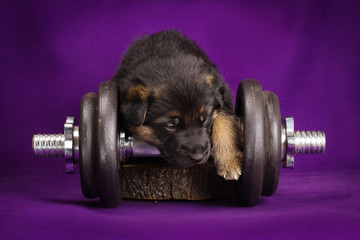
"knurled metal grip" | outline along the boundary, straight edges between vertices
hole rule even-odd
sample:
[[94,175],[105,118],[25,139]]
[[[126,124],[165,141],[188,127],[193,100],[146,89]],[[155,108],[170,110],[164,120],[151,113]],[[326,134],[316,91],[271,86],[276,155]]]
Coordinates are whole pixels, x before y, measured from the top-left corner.
[[[74,173],[76,164],[78,163],[79,155],[79,134],[78,127],[74,125],[74,117],[67,117],[64,126],[64,134],[55,134],[51,135],[43,134],[38,134],[33,136],[33,149],[36,157],[57,158],[65,158],[67,173]],[[321,131],[294,131],[294,121],[293,117],[282,118],[282,134],[281,138],[282,142],[282,151],[281,158],[284,168],[294,168],[294,155],[299,154],[321,154],[325,153],[326,141],[325,133]],[[119,132],[118,149],[121,162],[127,161],[130,157],[159,157],[162,155],[157,148],[130,136],[126,136],[124,132]]]

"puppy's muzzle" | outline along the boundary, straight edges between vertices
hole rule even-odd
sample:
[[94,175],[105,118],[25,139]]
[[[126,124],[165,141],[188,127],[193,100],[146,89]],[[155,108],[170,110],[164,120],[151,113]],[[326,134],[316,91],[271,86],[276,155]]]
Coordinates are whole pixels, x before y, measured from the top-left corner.
[[197,145],[189,144],[182,144],[180,148],[182,153],[188,158],[195,164],[200,163],[207,160],[210,154],[210,144],[209,142],[205,142],[202,144],[195,144]]

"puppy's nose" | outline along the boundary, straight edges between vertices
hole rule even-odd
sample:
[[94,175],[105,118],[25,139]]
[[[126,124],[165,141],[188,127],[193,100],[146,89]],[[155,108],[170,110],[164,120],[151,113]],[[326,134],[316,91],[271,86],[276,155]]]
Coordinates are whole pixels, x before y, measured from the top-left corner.
[[205,154],[201,152],[198,152],[190,155],[192,161],[195,163],[199,162],[204,159]]

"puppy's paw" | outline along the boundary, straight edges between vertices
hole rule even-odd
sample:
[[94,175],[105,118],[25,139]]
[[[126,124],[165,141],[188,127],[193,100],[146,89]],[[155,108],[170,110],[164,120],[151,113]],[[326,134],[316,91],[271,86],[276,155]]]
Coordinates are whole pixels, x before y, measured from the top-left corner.
[[240,153],[235,156],[226,160],[216,161],[217,174],[222,177],[226,180],[238,180],[241,175],[242,171],[242,153]]

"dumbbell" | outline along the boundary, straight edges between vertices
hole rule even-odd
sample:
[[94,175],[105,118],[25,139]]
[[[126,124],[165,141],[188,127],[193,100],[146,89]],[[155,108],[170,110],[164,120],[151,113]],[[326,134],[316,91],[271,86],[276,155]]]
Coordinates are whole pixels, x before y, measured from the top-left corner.
[[[118,118],[119,106],[118,86],[116,82],[106,81],[99,84],[98,93],[86,93],[81,99],[79,117],[79,126],[74,126],[74,117],[67,117],[64,126],[64,134],[50,135],[33,135],[33,149],[36,157],[61,157],[65,158],[66,173],[74,173],[76,165],[80,165],[81,188],[84,196],[90,199],[99,197],[102,205],[106,207],[117,207],[121,202],[121,165],[133,157],[160,157],[161,155],[158,149],[127,134],[121,126],[121,122]],[[240,178],[236,183],[236,192],[238,204],[252,206],[259,202],[261,195],[270,196],[274,194],[278,186],[281,161],[284,168],[294,168],[294,154],[319,154],[325,152],[326,139],[323,131],[294,131],[294,121],[292,117],[281,118],[279,102],[277,97],[273,92],[263,91],[261,85],[255,80],[244,80],[239,85],[236,99],[235,112],[241,123],[243,140],[244,144],[243,149],[244,154],[242,174]]]

